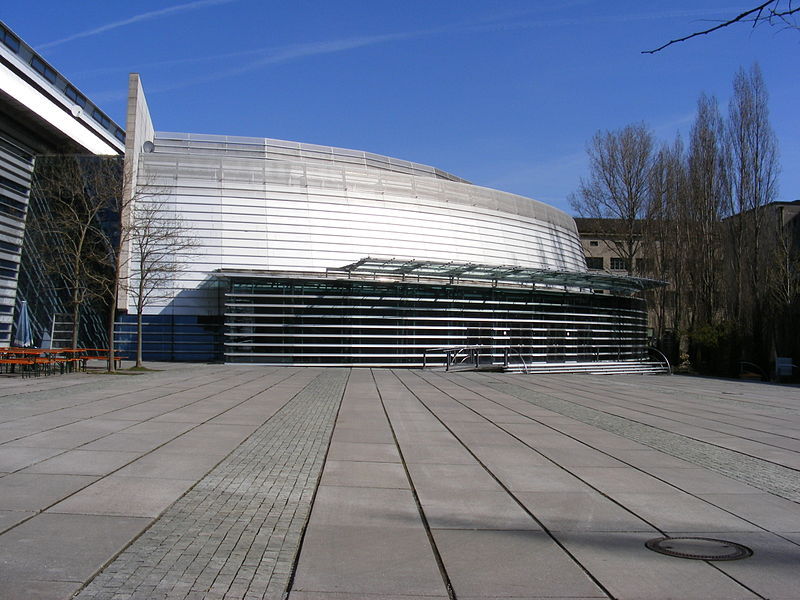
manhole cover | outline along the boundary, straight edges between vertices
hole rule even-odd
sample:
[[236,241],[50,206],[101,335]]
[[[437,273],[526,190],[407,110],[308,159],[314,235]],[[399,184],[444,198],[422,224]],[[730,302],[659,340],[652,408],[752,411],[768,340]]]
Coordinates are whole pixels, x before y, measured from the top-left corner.
[[709,538],[687,537],[663,537],[649,540],[645,544],[650,550],[672,556],[690,559],[719,561],[724,560],[735,560],[749,557],[753,554],[752,550],[743,545],[728,541]]

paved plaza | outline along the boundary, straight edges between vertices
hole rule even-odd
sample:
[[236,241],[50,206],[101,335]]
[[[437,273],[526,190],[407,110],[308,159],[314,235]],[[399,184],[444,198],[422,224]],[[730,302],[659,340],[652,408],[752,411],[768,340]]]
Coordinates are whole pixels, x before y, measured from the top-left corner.
[[[202,599],[372,600],[532,598],[707,599],[800,599],[800,387],[678,376],[525,375],[477,372],[159,364],[161,370],[133,376],[77,374],[30,379],[0,378],[0,599],[49,600]],[[716,538],[751,547],[753,556],[735,561],[692,560],[653,553],[644,542],[666,536]]]

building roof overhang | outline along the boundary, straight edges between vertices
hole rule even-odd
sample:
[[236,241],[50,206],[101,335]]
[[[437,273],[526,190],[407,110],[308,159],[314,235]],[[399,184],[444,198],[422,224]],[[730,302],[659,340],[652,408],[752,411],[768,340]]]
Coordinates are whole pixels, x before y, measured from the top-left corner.
[[291,271],[251,270],[222,269],[214,272],[215,276],[232,278],[289,277],[381,279],[403,281],[412,281],[461,285],[477,284],[505,287],[517,287],[521,286],[571,289],[586,291],[608,291],[614,294],[627,295],[667,285],[666,282],[644,278],[589,272],[562,271],[530,268],[517,266],[419,260],[371,257],[365,257],[353,263],[336,268],[329,268],[324,272],[307,273]]

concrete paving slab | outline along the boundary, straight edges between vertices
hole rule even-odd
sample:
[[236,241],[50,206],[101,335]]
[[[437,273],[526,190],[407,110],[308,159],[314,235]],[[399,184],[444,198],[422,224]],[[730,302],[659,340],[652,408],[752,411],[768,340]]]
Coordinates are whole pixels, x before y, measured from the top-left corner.
[[2,532],[33,516],[38,513],[34,511],[2,510],[0,510],[0,532]]
[[521,469],[516,466],[494,465],[492,469],[493,473],[506,487],[515,492],[568,492],[585,491],[588,487],[585,483],[567,471],[556,466],[534,466]]
[[120,550],[147,525],[149,519],[87,515],[41,514],[0,536],[0,564],[2,568],[4,582],[22,581],[83,582],[96,572],[106,561]]
[[383,595],[448,596],[433,554],[427,535],[422,527],[396,527],[388,528],[324,525],[317,525],[312,521],[306,533],[290,597],[296,592],[340,592],[352,594],[365,594],[372,598]]
[[469,446],[485,446],[516,447],[519,445],[519,441],[510,436],[509,434],[492,426],[492,429],[484,431],[462,431],[457,427],[453,428],[455,434],[463,443]]
[[45,460],[58,454],[62,451],[58,449],[31,447],[18,447],[7,444],[0,447],[0,472],[9,473],[20,470]]
[[69,496],[96,481],[98,477],[73,475],[64,475],[25,473],[13,473],[3,477],[0,483],[2,487],[2,494],[0,494],[0,510],[6,510],[39,511]]
[[448,595],[421,596],[417,595],[378,594],[380,595],[370,594],[339,593],[335,592],[307,592],[293,591],[290,596],[292,600],[420,600],[421,598],[435,600],[448,600]]
[[[80,446],[80,450],[115,451],[137,452],[142,453],[149,452],[175,438],[176,434],[167,432],[135,433],[126,431],[118,433],[111,434],[94,441]],[[68,446],[71,448],[75,446]]]
[[707,562],[671,557],[648,550],[644,544],[653,535],[646,533],[594,533],[558,533],[557,538],[578,561],[617,599],[659,599],[674,598],[704,600],[748,600],[758,598],[756,594],[749,591]]
[[136,517],[156,517],[183,494],[195,482],[186,480],[145,478],[139,477],[123,477],[112,475],[98,481],[50,508],[48,512],[87,515],[106,515]]
[[665,532],[688,531],[744,532],[760,530],[758,526],[751,523],[694,496],[677,491],[672,493],[653,494],[641,493],[621,493],[613,492],[608,494],[615,500],[656,527]]
[[518,444],[509,446],[470,446],[470,450],[476,455],[478,459],[490,468],[503,466],[508,467],[513,467],[519,469],[526,469],[531,467],[552,466],[553,462],[544,456],[539,452],[519,442]]
[[706,493],[741,494],[751,494],[760,492],[756,488],[716,473],[700,468],[689,469],[685,468],[675,468],[655,467],[648,470],[650,474],[663,480],[680,489],[693,494],[701,495]]
[[457,598],[483,598],[518,597],[605,598],[605,594],[567,554],[553,542],[551,538],[541,531],[466,531],[433,529],[433,534]]
[[570,471],[596,488],[606,493],[646,493],[653,494],[674,492],[676,488],[648,474],[626,466],[621,467],[575,467]]
[[78,431],[63,426],[31,435],[9,442],[6,446],[13,447],[42,448],[62,450],[69,449],[86,444],[105,437],[108,433],[93,431]]
[[733,561],[718,561],[713,564],[733,579],[766,598],[777,600],[796,600],[800,587],[800,546],[771,533],[739,533],[723,536],[713,533],[697,533],[673,534],[726,540],[745,545],[753,551],[753,556],[745,559]]
[[401,462],[400,456],[394,443],[359,443],[338,441],[331,443],[328,456],[332,460],[371,462]]
[[420,502],[430,528],[441,529],[501,530],[537,530],[541,529],[534,519],[520,507],[518,503],[504,491],[462,490],[458,494],[451,490],[433,490],[424,488],[418,490]]
[[179,453],[203,453],[211,455],[226,455],[248,437],[261,424],[242,425],[207,423],[197,427],[186,433],[171,440],[161,448],[165,451]]
[[343,442],[374,443],[379,444],[394,444],[394,440],[391,429],[384,423],[383,427],[379,427],[373,426],[368,428],[364,427],[350,426],[346,427],[337,425],[332,439],[334,443]]
[[756,494],[701,494],[701,498],[767,530],[780,533],[800,533],[800,514],[797,503],[766,493],[758,493]]
[[79,589],[81,584],[77,581],[73,582],[45,581],[21,580],[9,580],[3,582],[0,592],[0,597],[4,600],[15,600],[19,599],[32,600],[52,600],[58,598],[71,598],[75,592]]
[[219,458],[212,455],[179,453],[161,449],[158,449],[138,459],[117,471],[113,474],[118,477],[131,477],[177,479],[187,480],[194,482],[201,478],[207,473],[219,462]]
[[427,463],[409,463],[408,467],[412,480],[417,490],[433,490],[446,491],[452,493],[470,493],[476,491],[483,491],[502,492],[502,488],[483,466],[476,464],[449,464]]
[[328,460],[325,465],[321,481],[321,486],[342,486],[388,488],[409,489],[408,479],[402,465],[398,463],[389,463]]
[[21,472],[30,473],[66,474],[79,475],[106,475],[113,472],[141,456],[140,452],[71,450],[26,468]]
[[460,464],[477,464],[475,459],[458,441],[453,441],[446,443],[437,443],[410,445],[403,444],[403,458],[408,464],[419,463]]
[[611,455],[619,460],[635,467],[649,472],[652,468],[687,469],[696,469],[697,465],[688,461],[651,449],[627,450],[611,449],[613,450],[605,450]]
[[362,528],[373,527],[380,528],[403,527],[422,528],[421,519],[410,490],[379,488],[359,488],[343,486],[319,486],[312,513],[312,522],[319,525],[345,525]]
[[799,546],[800,546],[800,533],[781,533],[780,536],[791,541]]
[[586,432],[573,430],[573,434],[583,442],[593,447],[607,451],[618,450],[638,450],[649,449],[645,445],[619,435],[609,434],[604,432],[590,431]]
[[547,448],[539,449],[541,453],[552,461],[564,467],[625,467],[626,465],[617,459],[601,451],[581,444],[577,446],[568,448]]
[[618,532],[633,531],[644,531],[658,534],[657,530],[640,518],[603,495],[593,491],[581,492],[520,492],[516,494],[518,498],[535,517],[541,521],[546,528],[552,531],[582,531],[593,532],[614,531]]

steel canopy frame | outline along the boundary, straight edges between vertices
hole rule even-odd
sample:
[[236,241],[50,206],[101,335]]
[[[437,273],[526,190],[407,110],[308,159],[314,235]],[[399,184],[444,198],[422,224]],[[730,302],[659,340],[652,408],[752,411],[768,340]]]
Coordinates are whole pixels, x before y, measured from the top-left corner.
[[339,268],[329,268],[328,273],[342,272],[361,275],[437,278],[446,278],[452,283],[457,280],[490,281],[493,285],[512,284],[524,284],[611,291],[615,293],[630,294],[667,285],[666,282],[651,279],[602,273],[549,270],[506,265],[488,265],[473,263],[443,262],[372,257],[367,257]]

